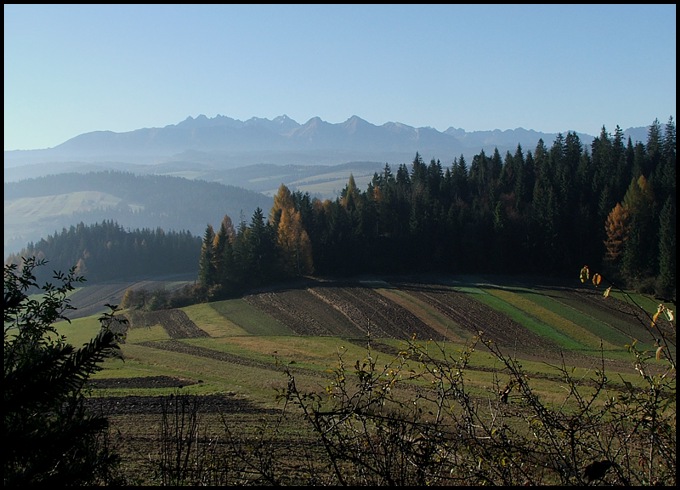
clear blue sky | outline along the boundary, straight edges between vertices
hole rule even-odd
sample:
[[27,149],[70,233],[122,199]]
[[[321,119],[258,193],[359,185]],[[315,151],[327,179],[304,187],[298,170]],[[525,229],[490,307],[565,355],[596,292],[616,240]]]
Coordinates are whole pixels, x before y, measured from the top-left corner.
[[285,114],[301,124],[316,116],[330,123],[341,123],[354,114],[378,126],[390,121],[417,127],[429,126],[441,131],[453,126],[467,131],[522,128],[546,132],[576,131],[597,135],[604,124],[610,134],[618,124],[622,129],[649,125],[656,117],[664,125],[676,112],[676,5],[375,5],[319,5],[4,5],[4,150],[50,148],[83,133],[100,130],[120,132],[179,123],[188,117],[225,115],[243,121],[255,116],[270,119]]

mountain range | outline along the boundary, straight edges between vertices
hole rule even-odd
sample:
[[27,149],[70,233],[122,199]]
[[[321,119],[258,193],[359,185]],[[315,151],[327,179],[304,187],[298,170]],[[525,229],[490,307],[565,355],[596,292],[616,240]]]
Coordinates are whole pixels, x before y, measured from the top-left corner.
[[[334,165],[357,161],[388,163],[393,167],[412,161],[416,151],[428,162],[432,157],[447,165],[463,154],[468,162],[483,149],[489,155],[496,147],[504,156],[506,151],[515,152],[519,143],[525,151],[532,150],[540,138],[549,146],[558,134],[523,129],[479,131],[470,132],[450,126],[444,133],[430,127],[415,128],[398,122],[388,122],[378,127],[355,115],[341,123],[331,124],[315,116],[302,125],[285,115],[270,119],[256,117],[243,121],[220,115],[212,118],[202,115],[162,128],[145,128],[127,132],[97,131],[81,134],[55,147],[46,149],[4,151],[5,170],[34,165],[32,169],[6,172],[5,181],[71,170],[84,164],[105,166],[118,170],[133,170],[136,165],[190,164],[223,170],[253,164],[296,165]],[[627,129],[624,133],[635,141],[646,141],[647,127]],[[584,144],[590,144],[595,136],[577,133]]]
[[[392,122],[376,126],[354,115],[343,123],[331,124],[316,117],[301,125],[285,115],[272,119],[252,118],[242,122],[225,116],[207,117],[203,115],[161,128],[147,128],[126,132],[97,131],[81,134],[53,148],[34,150],[4,151],[4,254],[15,252],[27,244],[79,222],[90,224],[106,219],[113,219],[126,228],[161,226],[165,229],[184,230],[201,235],[207,223],[217,226],[225,212],[238,222],[242,217],[248,220],[256,206],[268,213],[278,188],[284,183],[291,191],[301,191],[322,199],[338,197],[352,175],[358,187],[364,190],[375,173],[380,173],[388,163],[395,172],[400,164],[411,164],[417,152],[426,162],[438,158],[443,166],[451,166],[454,159],[463,155],[468,163],[482,150],[490,156],[496,148],[504,156],[508,151],[514,154],[519,143],[525,153],[534,150],[540,138],[550,147],[557,135],[522,129],[466,132],[452,127],[442,133],[430,127],[418,128]],[[646,141],[647,128],[630,128],[623,133],[634,141]],[[577,133],[584,145],[590,145],[594,136]]]

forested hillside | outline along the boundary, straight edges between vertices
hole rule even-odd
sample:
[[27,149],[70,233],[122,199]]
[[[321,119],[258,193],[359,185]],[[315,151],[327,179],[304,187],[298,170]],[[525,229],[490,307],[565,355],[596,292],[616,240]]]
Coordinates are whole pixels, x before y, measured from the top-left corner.
[[430,271],[457,273],[474,273],[571,275],[585,263],[605,272],[611,280],[668,298],[675,298],[676,280],[676,129],[672,117],[663,129],[657,119],[650,125],[647,143],[625,141],[618,125],[612,136],[604,127],[590,148],[583,145],[575,133],[560,135],[549,149],[541,139],[535,149],[526,152],[518,145],[514,153],[477,154],[468,164],[462,155],[448,168],[433,158],[427,165],[417,153],[410,167],[402,163],[395,171],[386,163],[382,173],[376,173],[365,191],[358,188],[352,176],[339,198],[320,201],[281,185],[267,220],[261,209],[256,210],[248,226],[243,221],[235,230],[231,216],[226,215],[218,230],[209,224],[204,233],[199,276],[204,298],[217,297],[284,278],[314,273],[322,275],[350,275],[364,273],[408,273]]
[[93,225],[78,224],[41,240],[36,243],[31,243],[18,254],[11,254],[5,263],[21,263],[21,258],[34,256],[48,261],[48,266],[37,271],[39,283],[50,280],[51,271],[67,271],[72,267],[76,266],[76,273],[85,277],[89,283],[154,276],[192,273],[196,273],[201,243],[200,239],[187,231],[173,232],[165,232],[162,228],[150,229],[146,228],[129,231],[113,221],[104,221]]
[[226,213],[238,218],[241,213],[248,218],[258,206],[267,209],[271,206],[272,199],[260,193],[229,185],[170,176],[138,175],[126,172],[103,171],[84,173],[69,173],[54,175],[4,184],[4,256],[17,252],[28,244],[81,222],[88,226],[106,220],[113,220],[126,229],[146,228],[181,231],[186,230],[197,236],[201,235],[207,223],[219,220]]

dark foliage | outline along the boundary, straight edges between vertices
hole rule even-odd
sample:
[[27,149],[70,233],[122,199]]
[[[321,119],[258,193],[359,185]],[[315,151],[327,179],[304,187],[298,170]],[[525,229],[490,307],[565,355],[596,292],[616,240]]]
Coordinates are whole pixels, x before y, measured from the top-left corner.
[[[187,232],[165,232],[162,228],[127,231],[121,226],[113,221],[105,221],[92,225],[78,224],[28,246],[19,254],[12,254],[5,262],[20,264],[22,257],[34,257],[48,260],[56,270],[67,270],[75,266],[78,274],[86,276],[89,282],[94,283],[112,280],[120,280],[144,276],[186,273],[196,273],[200,249],[200,239]],[[48,279],[48,269],[37,270],[39,283]]]
[[[93,282],[145,274],[196,273],[198,281],[195,288],[182,291],[177,303],[225,298],[281,280],[312,273],[333,276],[380,273],[402,274],[427,272],[568,275],[583,262],[602,270],[622,285],[676,301],[675,123],[671,117],[664,129],[656,120],[649,128],[648,144],[625,142],[618,126],[612,136],[604,128],[588,149],[575,133],[560,134],[549,149],[541,139],[534,150],[525,153],[519,144],[514,154],[501,155],[497,150],[489,157],[482,150],[468,165],[461,154],[449,167],[434,159],[427,164],[418,153],[409,167],[402,163],[394,173],[387,163],[382,173],[375,173],[365,192],[357,187],[352,175],[337,199],[324,201],[299,192],[291,193],[282,184],[269,220],[258,205],[249,224],[242,216],[235,229],[227,209],[222,219],[229,228],[208,226],[201,239],[186,232],[165,232],[160,228],[127,232],[111,220],[89,227],[81,224],[27,247],[21,254],[47,258],[63,270],[74,265]],[[173,213],[186,211],[186,205],[172,204]],[[113,180],[126,177],[111,173]],[[209,194],[204,199],[218,198]]]
[[[60,336],[52,325],[59,320],[67,320],[66,313],[71,308],[67,295],[82,278],[71,269],[67,274],[55,273],[56,286],[49,283],[39,287],[33,270],[46,263],[28,257],[20,270],[14,263],[4,267],[4,279],[3,408],[3,439],[6,443],[3,453],[3,478],[5,486],[24,486],[47,485],[54,486],[98,484],[115,482],[114,472],[119,458],[109,447],[107,419],[87,413],[84,404],[84,386],[90,375],[99,370],[101,361],[118,353],[117,336],[110,327],[118,321],[109,313],[101,318],[102,328],[99,334],[88,343],[77,349]],[[38,287],[43,295],[39,300],[27,296],[27,291]]]

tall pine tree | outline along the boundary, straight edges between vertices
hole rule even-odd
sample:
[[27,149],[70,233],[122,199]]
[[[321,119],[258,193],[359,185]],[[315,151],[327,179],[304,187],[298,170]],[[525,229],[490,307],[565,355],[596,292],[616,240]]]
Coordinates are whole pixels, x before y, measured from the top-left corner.
[[208,224],[204,233],[199,261],[199,274],[198,279],[199,285],[206,289],[208,289],[216,285],[218,282],[214,249],[215,233],[212,225]]

